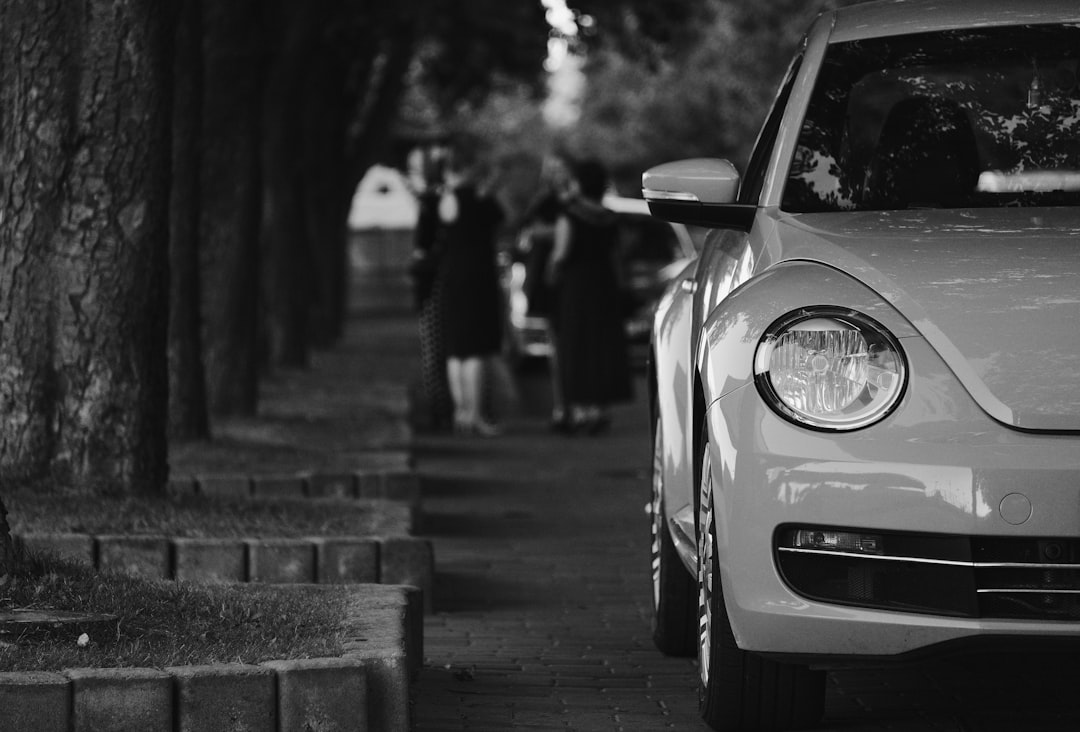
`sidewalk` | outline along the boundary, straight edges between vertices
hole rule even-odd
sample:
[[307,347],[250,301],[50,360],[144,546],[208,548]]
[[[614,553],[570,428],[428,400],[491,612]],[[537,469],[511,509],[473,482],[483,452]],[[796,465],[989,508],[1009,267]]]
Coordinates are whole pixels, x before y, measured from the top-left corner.
[[[354,281],[354,299],[344,339],[330,350],[314,353],[308,371],[279,371],[262,382],[258,417],[216,422],[213,443],[172,445],[170,490],[230,498],[332,498],[365,501],[386,513],[381,537],[355,537],[368,543],[367,555],[382,555],[375,569],[362,570],[381,584],[350,584],[350,613],[343,630],[347,642],[343,658],[269,662],[255,666],[222,665],[168,669],[73,669],[58,674],[0,673],[0,730],[158,728],[213,732],[228,718],[244,729],[362,729],[403,732],[411,728],[410,695],[423,655],[423,601],[429,602],[434,565],[429,542],[412,535],[419,518],[419,482],[413,471],[413,434],[408,422],[409,392],[419,358],[415,321],[402,280]],[[138,572],[169,579],[182,575],[176,568],[188,544],[159,536]],[[255,553],[265,556],[272,541],[220,542],[230,552],[240,551],[239,565],[231,554],[206,563],[215,572],[227,564],[241,567],[230,581],[257,580]],[[288,547],[318,558],[312,571],[293,575],[272,574],[289,584],[317,582],[327,563],[320,554],[329,543],[315,539]],[[85,535],[72,542],[88,561],[98,563],[109,554],[101,549],[106,538]],[[49,547],[50,536],[32,537],[35,547]],[[425,599],[413,586],[428,585]],[[129,562],[133,551],[129,545],[122,553]]]
[[258,417],[220,420],[214,424],[215,440],[212,444],[183,445],[170,451],[173,479],[202,474],[230,475],[249,471],[262,475],[306,473],[318,475],[411,469],[412,432],[408,422],[408,385],[418,371],[419,349],[415,316],[408,307],[406,283],[399,277],[354,278],[349,317],[343,339],[327,351],[313,351],[308,371],[278,370],[260,382]]

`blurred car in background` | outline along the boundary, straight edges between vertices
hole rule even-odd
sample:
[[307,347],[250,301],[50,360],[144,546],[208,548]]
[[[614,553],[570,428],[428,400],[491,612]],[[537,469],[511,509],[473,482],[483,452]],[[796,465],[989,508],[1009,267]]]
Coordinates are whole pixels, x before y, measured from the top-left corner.
[[[652,217],[645,200],[615,196],[604,196],[603,205],[617,214],[619,258],[624,289],[627,337],[632,346],[647,348],[656,306],[667,285],[696,256],[695,241],[690,228],[683,224],[666,222]],[[530,302],[530,295],[536,292],[531,277],[543,276],[541,267],[530,265],[534,248],[547,245],[539,239],[552,236],[550,227],[531,227],[523,231],[513,250],[502,253],[502,278],[508,309],[508,352],[512,359],[549,357],[552,349],[543,309]]]

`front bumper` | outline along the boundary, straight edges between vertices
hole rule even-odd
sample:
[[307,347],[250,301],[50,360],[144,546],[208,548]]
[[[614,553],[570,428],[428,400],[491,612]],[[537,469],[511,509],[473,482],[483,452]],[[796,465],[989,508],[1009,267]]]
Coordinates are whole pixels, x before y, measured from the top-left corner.
[[[740,648],[765,653],[831,658],[882,657],[918,652],[935,645],[982,638],[1080,638],[1080,614],[1074,610],[1080,591],[1080,445],[1080,435],[1024,434],[991,421],[953,381],[920,376],[916,369],[902,407],[878,426],[844,434],[812,432],[785,421],[764,404],[753,386],[742,387],[714,402],[708,413],[719,558],[724,594],[733,631]],[[792,527],[837,527],[895,537],[924,536],[952,546],[941,558],[929,550],[904,565],[903,583],[913,595],[904,596],[896,583],[875,588],[875,572],[869,563],[894,560],[843,558],[849,565],[822,570],[834,588],[848,573],[858,589],[837,595],[792,588],[792,559],[777,546]],[[1016,611],[1017,603],[1003,597],[976,564],[993,564],[1002,556],[1025,559],[1027,566],[1010,579],[1013,595],[1030,594],[1031,612]],[[1035,547],[1025,554],[957,554],[956,546]],[[795,559],[813,572],[838,558],[803,552]],[[930,611],[909,599],[933,595],[932,581],[947,596]],[[935,358],[917,340],[906,344],[915,363]],[[966,573],[972,577],[969,587],[957,579]]]

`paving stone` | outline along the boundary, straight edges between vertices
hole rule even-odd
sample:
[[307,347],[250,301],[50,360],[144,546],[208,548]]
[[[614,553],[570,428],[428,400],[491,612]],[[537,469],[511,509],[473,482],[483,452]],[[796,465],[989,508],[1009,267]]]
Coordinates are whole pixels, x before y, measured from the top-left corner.
[[169,496],[173,498],[182,498],[196,495],[199,491],[198,480],[193,476],[172,477],[167,481],[166,491]]
[[295,474],[293,475],[258,475],[252,478],[252,494],[255,499],[285,499],[302,498],[307,494],[307,478],[303,475]]
[[393,500],[405,501],[411,503],[416,503],[420,501],[421,489],[419,476],[414,471],[389,471],[382,473],[381,478],[383,489],[383,497]]
[[357,491],[355,477],[351,474],[325,474],[315,473],[308,479],[308,492],[311,496],[321,498],[335,498],[352,499],[357,497]]
[[61,674],[41,672],[0,673],[0,730],[15,732],[21,731],[46,732],[68,732],[70,728],[70,702],[71,692],[69,679]]
[[250,477],[246,475],[201,475],[196,478],[200,494],[214,499],[243,499],[250,498],[252,494],[252,486]]
[[367,676],[365,669],[357,663],[341,659],[304,659],[300,660],[265,662],[263,666],[274,671],[277,679],[279,732],[307,732],[312,729],[321,732],[334,732],[346,730],[358,732],[384,732],[385,728],[368,725]]
[[92,565],[96,563],[94,538],[88,534],[72,533],[52,534],[30,533],[17,535],[13,538],[27,549],[36,552],[48,552],[67,559],[86,562]]
[[72,732],[173,732],[173,708],[172,677],[165,672],[146,668],[107,668],[103,669],[68,669],[63,673],[72,683]]
[[101,535],[96,537],[97,545],[98,568],[103,571],[115,571],[151,579],[167,579],[171,577],[172,562],[171,557],[171,541],[163,536],[117,535]]
[[356,482],[357,496],[363,499],[378,499],[384,497],[384,484],[381,472],[371,470],[356,473],[354,477]]
[[278,584],[303,583],[314,583],[316,578],[315,565],[315,547],[310,541],[301,539],[245,539],[248,551],[248,581]]
[[318,537],[309,539],[316,549],[316,581],[320,583],[379,583],[379,544],[375,539],[352,538],[329,538]]
[[210,732],[216,730],[227,730],[231,732],[260,732],[277,729],[276,675],[272,669],[253,665],[231,664],[170,667],[165,670],[173,677],[176,690],[176,732]]
[[246,554],[246,546],[243,541],[236,539],[198,538],[173,538],[173,577],[178,580],[212,583],[222,583],[243,582],[247,580]]

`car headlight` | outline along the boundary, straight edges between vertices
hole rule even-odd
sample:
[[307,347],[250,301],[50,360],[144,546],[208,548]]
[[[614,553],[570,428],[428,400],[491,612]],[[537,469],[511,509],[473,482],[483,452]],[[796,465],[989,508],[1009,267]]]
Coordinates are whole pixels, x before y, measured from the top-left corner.
[[791,313],[774,323],[762,337],[755,354],[755,380],[765,401],[783,416],[801,425],[826,430],[852,430],[867,426],[885,417],[898,402],[905,388],[907,376],[905,359],[897,340],[874,320],[853,311],[836,308],[814,308]]

